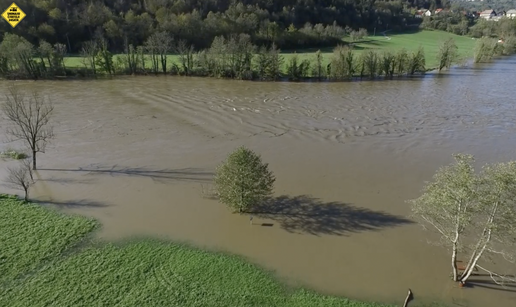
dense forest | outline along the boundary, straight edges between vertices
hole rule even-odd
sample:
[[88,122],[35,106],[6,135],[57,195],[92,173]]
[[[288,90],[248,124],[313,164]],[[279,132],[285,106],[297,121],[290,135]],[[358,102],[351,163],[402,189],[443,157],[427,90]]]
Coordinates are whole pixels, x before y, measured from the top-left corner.
[[[257,80],[274,80],[285,77],[291,80],[311,78],[319,80],[342,80],[413,75],[426,72],[425,53],[422,47],[411,52],[402,49],[395,52],[370,50],[357,54],[354,49],[354,43],[360,41],[370,34],[411,29],[436,29],[480,38],[475,54],[475,61],[489,61],[494,55],[513,54],[516,50],[516,19],[504,19],[497,21],[478,20],[454,2],[443,0],[247,0],[240,1],[224,0],[19,0],[15,2],[27,15],[14,29],[5,21],[0,28],[0,76],[8,78],[50,78],[70,76],[89,76],[124,74],[172,74]],[[322,48],[328,46],[336,48],[331,56],[324,58],[320,50],[310,58],[289,57],[287,61],[280,53],[280,49]],[[447,67],[457,60],[454,43],[449,42],[438,49],[445,56],[438,68]],[[71,54],[81,54],[81,68],[65,66],[65,58]],[[420,8],[445,10],[430,17],[416,18],[416,11]],[[0,4],[6,8],[11,4],[10,0],[0,0]],[[175,60],[168,59],[171,52],[177,55]],[[500,37],[505,40],[503,46],[497,43]],[[346,44],[342,39],[347,36]]]
[[[340,40],[344,33],[363,28],[371,31],[400,30],[419,24],[421,20],[413,17],[415,9],[424,8],[433,9],[450,5],[448,0],[255,0],[109,0],[19,0],[15,2],[27,15],[23,21],[13,29],[8,23],[2,21],[0,31],[1,39],[6,32],[20,35],[36,46],[41,39],[53,45],[59,43],[66,45],[67,53],[78,53],[83,47],[83,43],[100,36],[107,38],[110,52],[121,52],[129,44],[136,46],[142,45],[154,32],[166,32],[177,41],[182,40],[198,49],[209,47],[216,36],[235,34],[248,34],[255,45],[270,45],[274,44],[283,49],[311,46],[333,45]],[[8,8],[12,0],[0,0],[0,7]]]
[[499,11],[514,9],[516,9],[516,0],[484,0],[482,1],[478,0],[474,1],[456,0],[452,0],[452,5],[457,5],[467,9],[479,11],[487,10],[488,9],[492,9],[498,12]]

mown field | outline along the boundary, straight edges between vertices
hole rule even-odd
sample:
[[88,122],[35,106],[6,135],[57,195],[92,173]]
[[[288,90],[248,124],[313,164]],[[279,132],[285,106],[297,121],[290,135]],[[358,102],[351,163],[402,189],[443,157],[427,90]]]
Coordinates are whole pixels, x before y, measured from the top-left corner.
[[271,274],[238,257],[196,249],[186,245],[150,240],[143,240],[115,244],[83,242],[80,248],[74,247],[96,229],[98,223],[87,218],[64,215],[38,205],[25,203],[11,196],[0,195],[0,306],[89,306],[277,306],[299,306],[386,307],[394,305],[359,302],[341,298],[321,295],[302,289],[288,289],[273,278]]
[[[387,50],[396,51],[404,48],[410,51],[414,51],[421,45],[425,49],[426,63],[427,68],[433,68],[437,67],[437,61],[436,57],[438,52],[440,42],[449,38],[453,38],[458,46],[458,51],[461,58],[472,58],[475,41],[469,37],[456,35],[448,32],[438,31],[425,31],[427,30],[413,33],[399,34],[394,34],[386,33],[387,37],[380,34],[373,36],[369,36],[358,42],[354,43],[354,49],[357,54],[365,50],[375,49],[378,50]],[[319,48],[310,48],[312,49],[290,50],[286,50],[282,52],[284,59],[284,66],[293,55],[297,54],[300,60],[307,59],[313,61],[316,52]],[[83,67],[84,59],[78,55],[65,58],[65,65],[68,67]],[[325,65],[327,64],[333,51],[333,47],[329,48],[322,48],[321,51],[323,53]],[[177,55],[171,54],[168,58],[169,62],[180,63]],[[349,38],[345,38],[342,43],[350,43]],[[147,67],[151,65],[149,60]]]

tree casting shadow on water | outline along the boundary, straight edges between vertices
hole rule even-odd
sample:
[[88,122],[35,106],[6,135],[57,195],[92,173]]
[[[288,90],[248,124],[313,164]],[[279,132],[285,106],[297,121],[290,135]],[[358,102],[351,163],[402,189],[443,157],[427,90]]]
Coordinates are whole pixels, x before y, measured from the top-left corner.
[[489,280],[485,279],[469,279],[466,284],[467,289],[468,288],[483,288],[491,290],[495,290],[499,291],[510,292],[516,293],[516,283],[512,282],[506,282],[503,286],[496,283],[490,279]]
[[113,176],[121,176],[144,177],[157,181],[182,181],[202,183],[212,181],[214,174],[213,172],[209,172],[198,168],[168,169],[161,169],[157,170],[146,167],[140,167],[134,168],[115,165],[111,167],[96,164],[76,169],[46,169],[40,168],[41,171],[52,171],[75,172],[83,172],[87,174],[103,174]]
[[314,235],[328,234],[331,235],[347,235],[364,231],[375,231],[385,228],[398,226],[415,223],[412,221],[404,218],[379,211],[374,211],[369,209],[356,207],[349,204],[337,202],[323,202],[315,198],[303,195],[294,197],[284,196],[272,198],[257,206],[253,210],[252,215],[264,219],[269,219],[278,223],[280,227],[291,233],[306,233]]
[[47,200],[49,201],[37,200],[31,199],[30,202],[33,203],[43,205],[53,205],[58,207],[71,208],[102,208],[110,206],[110,205],[103,203],[91,200],[86,199],[78,200],[63,201]]

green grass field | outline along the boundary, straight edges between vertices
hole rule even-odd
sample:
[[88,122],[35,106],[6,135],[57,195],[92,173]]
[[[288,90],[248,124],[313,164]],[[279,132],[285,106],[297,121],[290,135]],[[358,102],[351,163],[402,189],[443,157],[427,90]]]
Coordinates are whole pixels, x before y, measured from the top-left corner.
[[[427,68],[432,68],[437,67],[437,54],[439,49],[439,45],[441,41],[453,38],[458,48],[459,56],[463,58],[472,58],[475,41],[469,37],[456,35],[448,32],[438,31],[425,31],[403,34],[385,34],[391,39],[388,39],[382,35],[372,36],[366,38],[362,41],[355,43],[354,51],[358,54],[365,50],[369,50],[373,49],[382,51],[385,50],[396,51],[404,48],[409,51],[416,51],[420,45],[424,48]],[[317,49],[307,49],[300,51],[296,51],[300,59],[314,59]],[[330,58],[333,48],[323,49],[326,60]],[[286,59],[294,54],[294,51],[284,53]],[[349,40],[344,40],[349,43]]]
[[[448,32],[438,31],[425,31],[403,34],[385,34],[391,39],[388,39],[380,34],[373,36],[367,37],[363,40],[355,43],[355,51],[358,54],[364,50],[369,50],[371,49],[396,51],[404,48],[410,51],[414,51],[421,45],[425,49],[426,63],[427,68],[433,68],[437,67],[437,62],[436,58],[438,51],[440,42],[449,38],[453,38],[457,44],[460,57],[465,58],[469,58],[473,57],[473,49],[476,41],[467,36],[459,36]],[[300,60],[306,59],[313,60],[316,52],[319,48],[311,48],[292,51],[289,50],[282,52],[286,64],[290,58],[296,53]],[[78,56],[64,58],[66,67],[84,67],[83,58]],[[327,64],[333,51],[333,47],[320,49],[324,56],[325,64]],[[179,63],[177,55],[169,55],[169,62]],[[150,62],[145,65],[150,68]],[[343,42],[350,43],[347,39]]]
[[238,257],[204,251],[179,244],[148,240],[134,241],[121,244],[91,244],[73,252],[65,252],[95,229],[97,223],[86,218],[69,216],[32,204],[28,204],[10,196],[0,196],[0,306],[144,306],[307,306],[386,307],[391,305],[358,302],[342,298],[324,296],[302,289],[287,289],[266,272]]

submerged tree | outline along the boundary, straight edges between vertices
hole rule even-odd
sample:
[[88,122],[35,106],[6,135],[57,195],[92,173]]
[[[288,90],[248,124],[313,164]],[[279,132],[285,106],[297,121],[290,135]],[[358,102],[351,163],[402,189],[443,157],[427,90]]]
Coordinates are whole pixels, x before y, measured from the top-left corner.
[[215,179],[215,184],[219,200],[234,211],[240,213],[244,212],[265,199],[272,194],[275,177],[268,168],[268,164],[262,162],[261,157],[251,150],[245,147],[240,147],[228,156],[227,160],[217,168]]
[[5,181],[12,188],[24,191],[24,200],[27,201],[29,200],[29,189],[33,182],[33,178],[31,166],[29,160],[24,160],[16,167],[8,167],[8,175]]
[[27,98],[24,94],[19,92],[14,86],[9,86],[6,101],[0,106],[7,119],[11,122],[11,126],[7,128],[6,133],[14,140],[23,140],[30,149],[32,153],[33,170],[37,170],[36,157],[37,152],[44,152],[46,145],[54,136],[52,127],[49,124],[54,108],[51,102],[47,101],[36,92],[32,93],[31,97]]
[[452,64],[456,61],[457,57],[457,52],[458,48],[453,38],[449,38],[448,40],[441,42],[437,55],[437,59],[439,64],[438,70],[440,71],[444,68],[450,68]]
[[[433,182],[427,184],[421,197],[410,201],[414,215],[419,218],[424,226],[429,225],[440,234],[441,239],[440,244],[451,249],[451,261],[453,280],[464,284],[477,268],[486,271],[496,283],[502,285],[507,281],[516,281],[514,277],[494,272],[480,265],[480,261],[487,262],[497,257],[512,262],[516,260],[516,199],[516,162],[501,163],[485,166],[479,174],[475,174],[473,166],[473,157],[469,155],[455,155],[456,164],[442,168],[435,174]],[[468,260],[461,274],[457,267],[457,257],[460,252]]]

